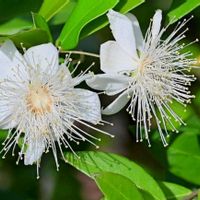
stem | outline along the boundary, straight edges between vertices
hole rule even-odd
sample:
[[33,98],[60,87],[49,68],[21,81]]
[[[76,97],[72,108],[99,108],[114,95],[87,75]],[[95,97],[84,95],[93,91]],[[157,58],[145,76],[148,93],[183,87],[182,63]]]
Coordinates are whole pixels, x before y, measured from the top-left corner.
[[99,58],[100,56],[97,54],[87,52],[81,51],[62,51],[61,49],[60,53],[64,53],[75,54],[84,55],[88,56],[95,57]]
[[192,200],[196,197],[198,197],[199,190],[196,190],[194,191],[188,196],[183,199],[185,200]]

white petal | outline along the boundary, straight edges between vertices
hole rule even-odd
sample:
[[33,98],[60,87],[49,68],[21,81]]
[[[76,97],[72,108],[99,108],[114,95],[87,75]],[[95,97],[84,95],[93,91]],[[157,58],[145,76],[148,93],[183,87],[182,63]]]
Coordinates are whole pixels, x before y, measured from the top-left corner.
[[75,96],[77,103],[77,108],[78,110],[76,118],[77,117],[78,117],[83,120],[91,123],[96,124],[101,120],[101,114],[100,101],[98,95],[94,92],[88,91],[90,90],[81,89],[75,88],[77,89],[74,89]]
[[138,50],[142,50],[143,48],[144,39],[140,28],[139,23],[137,19],[133,14],[129,13],[127,13],[126,16],[131,20],[133,27],[135,37],[136,41],[136,47]]
[[103,108],[102,114],[106,115],[110,115],[114,114],[118,112],[127,104],[130,99],[128,96],[128,92],[126,91],[124,92],[118,96],[115,100],[104,109]]
[[114,37],[117,42],[129,55],[130,56],[137,57],[136,46],[135,38],[132,24],[130,20],[124,15],[119,13],[112,10],[111,9],[107,15],[109,19],[111,29]]
[[[24,60],[23,56],[22,56],[16,48],[12,41],[8,40],[5,43],[4,42],[0,48],[0,69],[1,73],[0,74],[0,78],[1,80],[5,78],[9,78],[13,79],[15,78],[13,76],[19,66],[20,72],[24,72],[25,71]],[[15,69],[15,71],[12,70]]]
[[18,122],[13,120],[13,118],[11,114],[10,115],[8,111],[7,113],[1,113],[0,125],[0,129],[10,129],[15,128],[18,124]]
[[39,137],[40,138],[36,138],[30,139],[30,140],[28,144],[28,147],[25,153],[24,164],[27,165],[31,165],[38,161],[41,157],[43,153],[45,150],[45,144],[43,139]]
[[45,72],[43,71],[55,73],[58,70],[59,66],[58,55],[58,51],[54,45],[50,43],[46,43],[48,44],[43,44],[29,48],[25,53],[24,56],[26,60],[31,66],[35,68],[39,67],[40,68],[40,72]]
[[152,40],[154,40],[158,35],[160,31],[162,16],[162,11],[160,10],[156,10],[156,12],[153,17],[152,28]]
[[87,80],[86,81],[87,85],[96,90],[100,90],[105,91],[106,94],[109,95],[114,95],[119,93],[124,90],[124,89],[128,87],[130,77],[123,75],[116,75],[98,74],[100,75],[96,75],[91,78]]
[[103,72],[113,74],[117,74],[118,72],[134,70],[136,67],[136,63],[131,56],[130,56],[114,41],[109,41],[101,45],[100,50],[100,59],[101,69]]

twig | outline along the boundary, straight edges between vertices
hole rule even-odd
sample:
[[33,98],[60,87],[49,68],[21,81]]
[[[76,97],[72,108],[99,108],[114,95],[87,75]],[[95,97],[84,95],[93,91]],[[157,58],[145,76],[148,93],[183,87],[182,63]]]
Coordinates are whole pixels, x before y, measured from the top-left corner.
[[185,200],[192,200],[196,197],[198,197],[199,190],[196,190],[194,191],[188,196],[183,199]]
[[87,52],[81,51],[65,51],[61,50],[60,53],[64,53],[75,54],[84,55],[88,56],[95,57],[99,58],[100,56],[97,54]]

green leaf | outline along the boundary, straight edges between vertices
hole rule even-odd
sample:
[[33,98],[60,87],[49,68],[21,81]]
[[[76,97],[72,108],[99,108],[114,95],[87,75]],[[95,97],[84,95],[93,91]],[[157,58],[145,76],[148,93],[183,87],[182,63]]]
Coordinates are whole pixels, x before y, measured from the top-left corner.
[[159,184],[164,193],[166,197],[166,200],[181,200],[185,197],[192,193],[193,192],[189,189],[180,185],[174,184],[175,183],[163,182],[159,182]]
[[199,142],[200,140],[199,129],[194,129],[190,130],[189,128],[178,137],[176,139],[172,145],[168,148],[167,154],[170,172],[171,172],[177,176],[183,178],[183,179],[193,183],[196,184],[200,185],[200,175],[199,171],[200,167],[200,156],[199,151],[200,153],[200,147]]
[[186,0],[182,1],[178,0],[174,0],[169,13],[167,14],[168,20],[170,23],[174,23],[175,22],[186,15],[199,6],[200,6],[200,1],[198,0]]
[[28,14],[31,12],[37,12],[41,5],[43,0],[0,0],[0,19],[1,23],[3,21],[9,20],[17,16],[21,15]]
[[62,10],[63,7],[68,4],[70,0],[53,0],[55,1],[49,0],[44,0],[44,1],[40,9],[39,14],[43,16],[47,21],[49,20],[56,14],[61,10]]
[[139,191],[133,182],[132,182],[127,178],[118,174],[107,172],[101,172],[103,173],[99,173],[95,178],[95,180],[97,184],[105,196],[108,200],[134,200],[132,199],[139,200],[143,200],[143,198]]
[[39,28],[45,31],[47,31],[45,32],[49,35],[48,36],[49,41],[53,42],[53,39],[51,34],[50,31],[49,27],[45,19],[40,15],[36,13],[32,13],[33,22],[34,26],[34,28]]
[[57,46],[58,46],[65,50],[71,49],[76,47],[78,43],[79,39],[79,36],[81,31],[84,26],[96,18],[102,15],[108,11],[109,9],[114,7],[118,2],[118,0],[100,0],[96,1],[86,0],[79,0],[77,4],[67,21],[63,28],[59,37],[57,41]]
[[0,25],[0,35],[9,35],[14,34],[20,31],[31,28],[32,24],[30,21],[25,20],[21,18],[15,18],[7,22]]
[[6,39],[10,39],[14,42],[16,46],[20,48],[22,43],[23,43],[23,46],[27,48],[44,43],[52,42],[52,37],[48,26],[46,22],[43,18],[43,17],[38,14],[32,13],[33,21],[33,26],[31,29],[18,32],[18,33],[10,35],[4,34],[6,35],[1,35],[0,40],[0,42],[4,42]]
[[153,197],[158,200],[164,200],[165,198],[163,193],[155,180],[146,172],[139,166],[133,162],[123,157],[114,154],[99,152],[78,152],[79,159],[72,153],[66,153],[66,158],[69,164],[70,164],[92,178],[95,179],[95,174],[97,174],[101,172],[110,172],[118,174],[130,179],[137,187],[138,188],[143,190]]
[[[108,20],[106,16],[104,15],[91,22],[87,25],[85,26],[81,32],[81,38],[82,38],[86,37],[108,25]],[[114,10],[124,14],[131,10],[135,8],[144,2],[146,0],[120,0],[120,1],[114,9]]]
[[23,43],[24,47],[28,48],[30,47],[44,43],[48,43],[49,41],[49,36],[47,32],[41,29],[37,28],[38,29],[34,29],[22,32],[9,36],[6,37],[10,39],[15,43],[16,46],[20,48],[21,47],[21,43]]
[[8,135],[8,131],[6,130],[0,130],[0,140],[4,140],[7,136]]
[[57,25],[65,23],[67,21],[76,5],[77,5],[77,1],[75,0],[70,0],[68,4],[63,7],[61,11],[60,11],[52,18],[51,23],[53,25]]

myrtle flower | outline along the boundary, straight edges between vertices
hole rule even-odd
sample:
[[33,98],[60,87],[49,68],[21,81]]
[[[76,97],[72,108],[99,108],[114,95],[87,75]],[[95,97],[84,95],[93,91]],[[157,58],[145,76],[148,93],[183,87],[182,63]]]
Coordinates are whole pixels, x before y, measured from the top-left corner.
[[167,143],[165,137],[168,133],[167,126],[167,122],[171,127],[172,131],[177,131],[172,122],[172,118],[183,124],[182,119],[173,110],[170,105],[174,100],[184,105],[189,102],[193,97],[187,87],[195,79],[193,75],[185,74],[196,61],[190,58],[191,52],[179,53],[186,45],[178,43],[185,37],[186,30],[181,31],[188,20],[185,20],[177,26],[165,40],[160,39],[168,27],[161,28],[161,24],[162,14],[160,9],[156,11],[144,37],[140,29],[139,24],[135,16],[131,14],[123,15],[110,9],[108,16],[111,30],[116,41],[108,41],[101,45],[100,54],[101,69],[105,74],[96,75],[86,82],[89,86],[97,90],[104,90],[107,95],[119,95],[114,101],[103,110],[103,114],[109,115],[116,113],[124,107],[129,102],[127,109],[136,123],[136,141],[142,141],[144,137],[148,142],[150,147],[149,134],[151,127],[151,122],[153,117],[157,125],[158,130],[163,143],[166,147]]
[[42,154],[49,151],[51,148],[56,164],[57,168],[59,167],[57,153],[59,150],[64,159],[62,147],[68,148],[75,153],[70,144],[71,141],[79,144],[80,141],[86,141],[98,147],[93,141],[93,139],[100,140],[82,129],[83,125],[95,131],[99,131],[104,134],[108,134],[94,127],[97,124],[103,124],[101,117],[100,102],[97,94],[85,89],[75,87],[90,76],[86,71],[73,78],[72,77],[75,70],[70,73],[67,67],[70,65],[71,60],[67,56],[64,63],[59,65],[58,50],[50,43],[32,47],[24,51],[24,55],[20,54],[14,45],[11,41],[6,41],[0,48],[0,80],[0,129],[9,129],[8,135],[4,143],[4,147],[2,151],[4,157],[11,147],[13,155],[17,144],[21,145],[21,149],[17,163],[24,158],[24,164],[27,165],[37,164],[37,175]]

